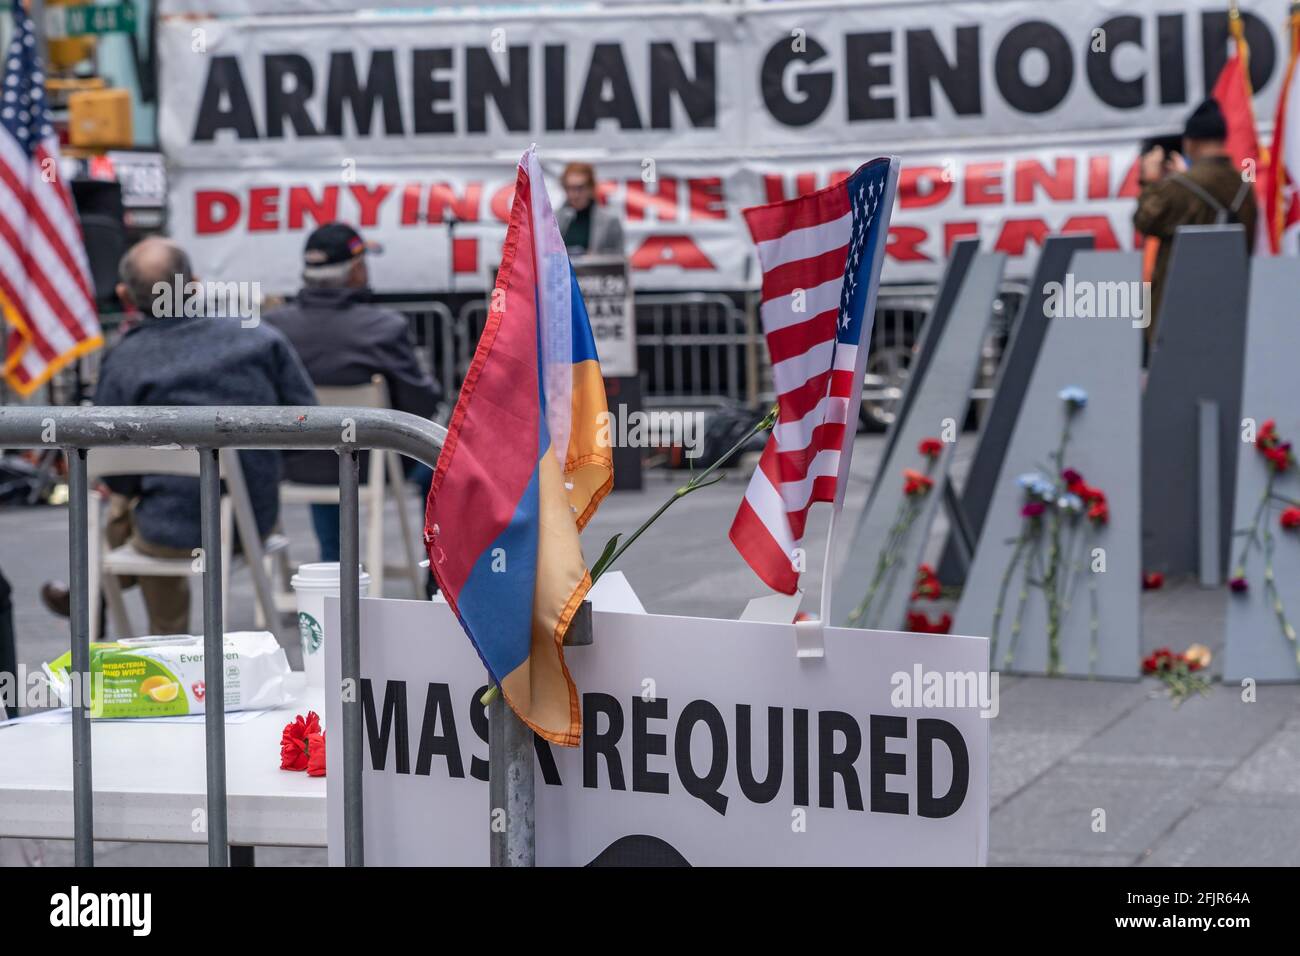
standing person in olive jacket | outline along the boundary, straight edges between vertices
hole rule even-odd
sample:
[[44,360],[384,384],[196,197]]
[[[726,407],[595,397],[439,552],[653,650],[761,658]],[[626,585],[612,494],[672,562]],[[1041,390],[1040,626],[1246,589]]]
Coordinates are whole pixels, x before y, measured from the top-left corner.
[[[384,376],[393,408],[426,418],[433,417],[442,394],[438,386],[419,364],[408,321],[401,313],[372,304],[366,255],[370,247],[354,229],[336,221],[320,227],[309,236],[304,251],[303,288],[294,302],[268,314],[265,319],[282,332],[297,350],[315,386],[355,386],[369,383],[375,374]],[[298,483],[332,485],[338,482],[337,456],[328,452],[289,452],[285,454],[286,478]],[[316,504],[310,507],[322,562],[339,560],[338,505]]]
[[1183,140],[1183,153],[1166,156],[1164,148],[1156,146],[1142,156],[1140,171],[1142,187],[1133,223],[1137,231],[1160,242],[1152,276],[1151,317],[1146,332],[1148,346],[1155,341],[1154,331],[1176,229],[1181,226],[1239,223],[1244,227],[1248,255],[1254,246],[1257,213],[1252,181],[1238,168],[1226,150],[1227,125],[1217,101],[1211,98],[1200,104],[1187,120]]

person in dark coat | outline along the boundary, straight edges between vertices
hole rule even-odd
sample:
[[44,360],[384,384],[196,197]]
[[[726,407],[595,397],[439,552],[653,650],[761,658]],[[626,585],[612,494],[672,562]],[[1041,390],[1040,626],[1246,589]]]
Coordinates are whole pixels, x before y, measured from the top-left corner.
[[[419,364],[408,320],[400,313],[371,303],[367,254],[372,249],[352,227],[338,221],[321,226],[308,237],[304,252],[303,287],[294,301],[265,317],[293,343],[315,386],[340,387],[368,384],[376,374],[384,377],[393,409],[432,419],[441,398],[441,389]],[[286,476],[292,482],[334,486],[338,480],[338,458],[330,452],[289,452],[285,454]],[[322,562],[339,560],[338,505],[316,503],[310,507]],[[427,491],[428,475],[420,475]]]
[[616,214],[600,205],[597,199],[597,185],[594,167],[586,163],[570,163],[563,171],[561,179],[567,201],[556,211],[556,221],[570,256],[624,256],[624,240],[622,226]]
[[1236,166],[1226,149],[1227,125],[1217,101],[1211,98],[1200,104],[1187,120],[1183,138],[1183,154],[1168,155],[1159,144],[1143,155],[1139,169],[1142,187],[1133,221],[1137,231],[1160,241],[1152,276],[1151,317],[1145,332],[1148,344],[1154,342],[1155,322],[1162,297],[1175,232],[1179,226],[1239,223],[1244,227],[1248,255],[1254,246],[1257,212],[1252,179]]
[[[189,259],[182,249],[165,238],[149,237],[134,245],[122,259],[117,294],[133,320],[131,328],[103,359],[94,403],[104,406],[300,406],[317,404],[314,390],[297,354],[283,335],[263,322],[212,314],[186,291],[183,302],[171,291],[208,288],[193,276]],[[109,477],[106,482],[112,492],[107,537],[112,548],[130,541],[137,551],[158,558],[190,558],[201,545],[201,514],[198,478],[162,475]],[[238,452],[258,532],[265,538],[278,522],[281,457],[276,450],[245,450]],[[189,633],[190,587],[186,578],[142,576],[138,580],[146,604],[151,634]],[[47,608],[66,617],[70,597],[64,582],[47,582],[41,593]],[[138,583],[128,577],[122,586]]]

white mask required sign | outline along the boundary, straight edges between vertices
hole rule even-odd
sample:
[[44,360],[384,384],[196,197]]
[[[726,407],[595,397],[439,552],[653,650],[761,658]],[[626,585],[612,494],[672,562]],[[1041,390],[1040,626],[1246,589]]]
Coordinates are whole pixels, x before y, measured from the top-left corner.
[[[988,644],[981,638],[826,629],[824,660],[796,660],[791,625],[595,612],[593,646],[569,648],[565,656],[583,699],[583,742],[579,748],[536,747],[536,835],[539,866],[653,860],[700,865],[981,865],[986,860],[988,813]],[[363,599],[361,613],[365,858],[368,865],[487,865],[490,839],[486,709],[477,702],[487,683],[483,667],[447,604]],[[330,693],[326,712],[330,861],[341,864],[343,840],[341,700]],[[327,687],[339,687],[338,600],[326,599]]]

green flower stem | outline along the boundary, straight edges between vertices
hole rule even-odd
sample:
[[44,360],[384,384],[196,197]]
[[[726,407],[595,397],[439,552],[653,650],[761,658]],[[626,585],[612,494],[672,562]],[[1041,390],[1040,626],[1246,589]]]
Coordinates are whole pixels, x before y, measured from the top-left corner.
[[1248,556],[1252,546],[1258,539],[1260,523],[1272,494],[1274,476],[1271,471],[1266,486],[1259,500],[1250,528],[1238,533],[1248,534],[1235,568],[1244,570]]
[[994,667],[996,660],[996,652],[1001,620],[1004,611],[1005,599],[1015,569],[1023,555],[1029,539],[1027,530],[1023,526],[1020,535],[1016,540],[1016,544],[1011,560],[1004,571],[1000,584],[996,603],[991,631],[990,660],[990,665]]
[[757,423],[737,442],[708,468],[691,478],[687,483],[675,490],[671,496],[639,527],[615,550],[609,559],[592,573],[592,584],[616,562],[619,557],[674,503],[694,491],[713,483],[705,481],[747,443],[752,437],[774,426],[778,417],[779,405],[774,405],[765,417]]
[[[879,553],[872,580],[866,595],[850,614],[847,621],[848,626],[859,626],[858,622],[862,619],[862,627],[868,626],[865,617],[887,576],[889,580],[886,593],[891,593],[903,544],[913,523],[922,508],[917,502],[931,492],[927,489],[919,491],[916,495],[909,495],[905,493],[886,543]],[[923,466],[925,474],[930,475],[936,458],[926,456]]]
[[891,565],[893,556],[914,519],[915,507],[910,497],[905,497],[889,533],[886,543],[879,553],[871,584],[865,597],[853,610],[848,617],[848,624],[854,626],[866,615]]
[[1024,573],[1022,577],[1016,612],[1012,622],[1009,644],[1003,666],[1008,669],[1011,667],[1023,624],[1023,614],[1028,601],[1030,584],[1031,564],[1041,565],[1041,539],[1036,538],[1036,547],[1030,556],[1030,560],[1026,561]]
[[1086,535],[1080,531],[1080,520],[1076,517],[1071,526],[1071,539],[1064,549],[1067,556],[1062,585],[1062,617],[1068,618],[1080,577],[1084,571],[1085,561],[1082,554],[1086,549]]
[[[893,548],[886,561],[886,595],[891,594],[896,582],[898,572],[902,565],[901,552],[916,518],[921,510],[914,502],[910,502],[897,545]],[[876,625],[880,624],[880,610],[877,606],[876,613]]]
[[1090,622],[1089,672],[1090,678],[1095,676],[1096,667],[1099,657],[1099,599],[1096,574],[1089,569],[1088,582],[1090,606]]
[[1270,601],[1284,636],[1295,645],[1297,664],[1300,664],[1300,643],[1296,639],[1296,632],[1288,620],[1276,581],[1273,563],[1274,537],[1269,523],[1265,520],[1263,530],[1263,551],[1265,563],[1265,592],[1266,600]]
[[[779,406],[775,404],[765,417],[753,426],[743,437],[708,468],[691,478],[687,483],[680,487],[605,560],[593,567],[590,576],[593,585],[600,577],[674,502],[694,491],[720,480],[721,476],[713,481],[706,480],[735,454],[755,435],[774,426],[778,416]],[[493,683],[480,698],[480,703],[486,706],[499,694],[499,687]],[[610,548],[607,542],[606,551]]]
[[1273,553],[1275,540],[1267,514],[1268,505],[1273,499],[1292,504],[1296,503],[1292,499],[1274,493],[1273,488],[1278,473],[1270,467],[1267,482],[1256,509],[1250,527],[1237,533],[1247,535],[1233,573],[1244,574],[1247,560],[1254,545],[1258,543],[1262,551],[1264,562],[1264,594],[1278,620],[1283,636],[1294,644],[1297,663],[1300,666],[1300,644],[1297,640],[1295,628],[1289,621],[1276,582],[1273,564]]
[[[1048,676],[1057,676],[1060,670],[1060,631],[1062,620],[1062,581],[1065,575],[1061,574],[1061,562],[1062,556],[1061,539],[1062,525],[1059,507],[1054,501],[1051,508],[1050,539],[1047,568],[1042,585],[1047,604],[1049,657]],[[1067,412],[1061,434],[1059,445],[1053,456],[1056,470],[1056,483],[1060,482],[1064,470],[1065,454],[1068,446],[1073,412]]]

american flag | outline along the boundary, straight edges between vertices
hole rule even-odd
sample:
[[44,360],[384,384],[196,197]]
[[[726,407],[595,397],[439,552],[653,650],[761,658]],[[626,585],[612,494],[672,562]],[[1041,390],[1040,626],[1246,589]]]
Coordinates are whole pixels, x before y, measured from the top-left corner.
[[19,0],[12,5],[15,28],[6,56],[4,87],[0,102],[0,307],[10,328],[3,369],[8,383],[23,396],[31,393],[68,362],[99,347],[103,342],[92,293],[89,267],[79,223],[59,166],[58,142],[46,107],[43,75],[32,23]]
[[897,175],[897,161],[882,157],[865,164],[844,181],[795,199],[744,210],[763,272],[761,319],[770,354],[779,415],[730,531],[731,540],[759,577],[775,591],[793,595],[799,583],[795,550],[802,540],[809,509],[815,501],[843,505],[843,476],[847,474],[874,311],[875,292]]

